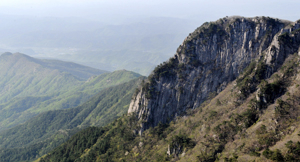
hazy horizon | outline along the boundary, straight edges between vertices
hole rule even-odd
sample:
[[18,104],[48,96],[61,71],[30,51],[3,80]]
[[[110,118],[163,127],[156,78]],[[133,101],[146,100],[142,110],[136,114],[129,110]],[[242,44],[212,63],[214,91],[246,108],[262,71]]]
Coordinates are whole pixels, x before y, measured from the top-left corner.
[[36,0],[28,0],[25,2],[21,0],[2,0],[0,3],[0,13],[11,15],[24,15],[40,17],[79,17],[96,21],[100,21],[105,18],[106,23],[110,17],[117,20],[119,18],[123,21],[127,18],[138,17],[170,17],[188,19],[198,19],[204,21],[213,21],[221,17],[237,15],[248,17],[263,16],[268,16],[295,21],[299,19],[297,11],[300,5],[300,1],[293,0],[281,1],[277,0],[273,1],[269,0],[261,1],[256,0],[252,1],[240,0],[241,1],[233,0],[224,1],[218,0],[209,1],[197,0],[188,0],[184,1],[180,0],[154,0],[150,1],[130,0],[87,0],[83,1],[79,0],[51,0],[53,1],[47,0],[42,1]]
[[[200,26],[205,22],[215,21],[226,16],[241,16],[245,17],[266,16],[294,21],[300,19],[298,8],[300,2],[293,0],[284,1],[274,0],[259,1],[233,0],[224,1],[218,0],[207,1],[201,0],[151,0],[84,0],[41,0],[2,0],[0,3],[0,21],[2,25],[0,27],[0,52],[19,52],[42,58],[52,58],[70,61],[110,71],[124,68],[130,70],[141,73],[145,75],[149,73],[153,67],[173,56],[177,48],[182,42],[186,36]],[[142,70],[145,65],[147,65],[146,71]],[[150,58],[145,62],[145,57]]]

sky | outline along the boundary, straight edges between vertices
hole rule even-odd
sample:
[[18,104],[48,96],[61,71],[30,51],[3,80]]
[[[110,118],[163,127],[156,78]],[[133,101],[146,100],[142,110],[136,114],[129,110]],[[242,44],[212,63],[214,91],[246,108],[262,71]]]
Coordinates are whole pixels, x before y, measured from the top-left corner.
[[200,21],[213,21],[226,16],[238,15],[248,17],[263,16],[267,16],[290,20],[293,21],[300,19],[300,0],[250,0],[166,0],[25,0],[0,0],[0,14],[21,15],[26,15],[44,17],[78,17],[100,21],[106,19],[110,18],[118,21],[125,18],[132,17],[159,16],[194,19]]
[[[113,31],[117,33],[122,31],[126,34],[129,32],[139,33],[135,30],[129,31],[133,28],[149,24],[158,28],[150,28],[154,31],[164,29],[171,29],[167,32],[177,29],[183,33],[175,44],[180,44],[186,35],[194,30],[205,22],[215,21],[226,16],[242,16],[246,17],[265,16],[293,21],[300,20],[300,0],[0,0],[0,51],[15,51],[22,52],[27,54],[31,53],[51,57],[61,53],[72,53],[72,50],[64,49],[67,46],[79,48],[77,44],[82,45],[81,40],[88,40],[92,39],[86,32],[95,32],[99,34],[111,31],[101,31],[102,27],[110,27],[113,25],[120,25],[118,28],[125,30]],[[94,38],[95,42],[105,42],[106,40],[99,36]],[[69,32],[74,31],[81,31],[76,34],[70,36]],[[56,48],[59,48],[62,43],[62,51],[58,52]],[[165,20],[177,23],[170,23],[166,25]],[[137,38],[134,43],[138,43],[141,38]],[[70,41],[68,37],[78,38]],[[131,28],[126,28],[131,25],[135,26]]]

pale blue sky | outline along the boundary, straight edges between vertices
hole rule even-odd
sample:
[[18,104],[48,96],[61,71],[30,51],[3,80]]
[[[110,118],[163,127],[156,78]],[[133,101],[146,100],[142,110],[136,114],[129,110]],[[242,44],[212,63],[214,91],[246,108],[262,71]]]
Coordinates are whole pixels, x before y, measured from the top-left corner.
[[[246,17],[267,16],[294,21],[300,19],[300,0],[0,0],[0,51],[5,52],[5,51],[18,52],[46,57],[55,57],[61,53],[71,54],[75,52],[64,48],[87,48],[87,51],[104,47],[97,43],[105,42],[111,37],[97,37],[98,35],[117,32],[114,36],[120,37],[119,33],[123,34],[120,40],[127,40],[127,32],[141,34],[141,37],[129,37],[133,39],[128,48],[134,47],[146,38],[144,34],[152,34],[154,39],[162,33],[171,33],[172,39],[167,39],[170,49],[167,53],[170,57],[178,46],[187,35],[205,22],[215,21],[226,16],[233,16],[237,15]],[[102,31],[102,27],[107,30],[112,25],[120,25],[118,28],[125,30],[118,31],[113,29],[106,31]],[[117,42],[113,48],[119,50],[128,46]],[[150,33],[145,32],[139,28],[148,25],[152,27],[145,30],[150,30]],[[70,36],[69,32],[74,32],[75,30],[78,34]],[[89,33],[98,33],[95,36]],[[159,44],[155,49],[161,48]],[[59,53],[56,48],[61,48]],[[82,40],[86,40],[83,44]]]
[[122,17],[143,16],[163,16],[170,17],[191,18],[198,19],[202,21],[213,21],[219,18],[227,16],[238,15],[247,17],[262,16],[269,16],[294,21],[300,18],[300,0],[228,0],[152,0],[25,0],[0,0],[0,13],[4,14],[25,15],[45,16],[62,17],[80,17],[96,19],[101,19],[101,17],[118,16]]

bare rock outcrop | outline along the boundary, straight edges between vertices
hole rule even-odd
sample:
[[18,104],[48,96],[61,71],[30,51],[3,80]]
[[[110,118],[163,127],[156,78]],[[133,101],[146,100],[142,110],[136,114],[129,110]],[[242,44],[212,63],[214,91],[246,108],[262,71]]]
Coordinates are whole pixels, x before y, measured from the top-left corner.
[[245,18],[243,17],[226,17],[215,22],[205,23],[188,36],[178,48],[176,54],[168,61],[156,67],[152,73],[139,89],[133,97],[128,112],[130,114],[135,114],[139,119],[141,128],[139,133],[148,128],[156,126],[160,122],[164,123],[168,122],[187,110],[199,107],[211,94],[221,92],[227,85],[230,82],[237,78],[244,68],[257,58],[263,58],[268,66],[268,71],[265,75],[270,76],[289,54],[298,52],[299,48],[299,22],[294,23],[277,19],[266,17]]

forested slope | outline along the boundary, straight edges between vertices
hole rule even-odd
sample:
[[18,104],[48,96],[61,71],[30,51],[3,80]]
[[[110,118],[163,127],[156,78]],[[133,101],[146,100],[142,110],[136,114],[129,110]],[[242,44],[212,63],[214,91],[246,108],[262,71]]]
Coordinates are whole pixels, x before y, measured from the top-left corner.
[[148,78],[139,87],[132,99],[127,116],[121,117],[105,127],[87,129],[86,131],[96,132],[87,134],[84,130],[79,132],[69,140],[38,160],[43,161],[299,161],[300,140],[299,135],[300,129],[299,124],[300,109],[299,104],[300,92],[299,67],[300,43],[300,20],[292,22],[266,17],[245,18],[241,17],[227,17],[214,22],[206,23],[191,33],[170,60],[158,66]]
[[[85,102],[93,96],[98,93],[103,89],[123,83],[127,82],[140,76],[139,74],[125,70],[121,70],[110,73],[106,73],[96,76],[92,76],[86,81],[77,81],[78,84],[72,86],[68,85],[73,83],[69,82],[63,79],[63,83],[58,83],[64,86],[71,86],[68,89],[60,88],[46,93],[42,95],[36,94],[32,94],[28,96],[16,97],[3,104],[0,104],[0,130],[4,130],[12,127],[24,122],[34,116],[42,112],[52,110],[56,110],[70,108],[75,107]],[[26,89],[19,89],[26,92]],[[53,84],[59,84],[57,83],[53,81]],[[33,87],[35,85],[30,85]]]
[[137,86],[143,78],[141,77],[125,83],[105,89],[80,106],[64,110],[49,111],[41,114],[33,118],[22,124],[0,133],[0,146],[1,148],[0,159],[4,161],[20,161],[31,160],[46,153],[66,140],[76,132],[89,126],[103,126],[126,113],[132,96]]

